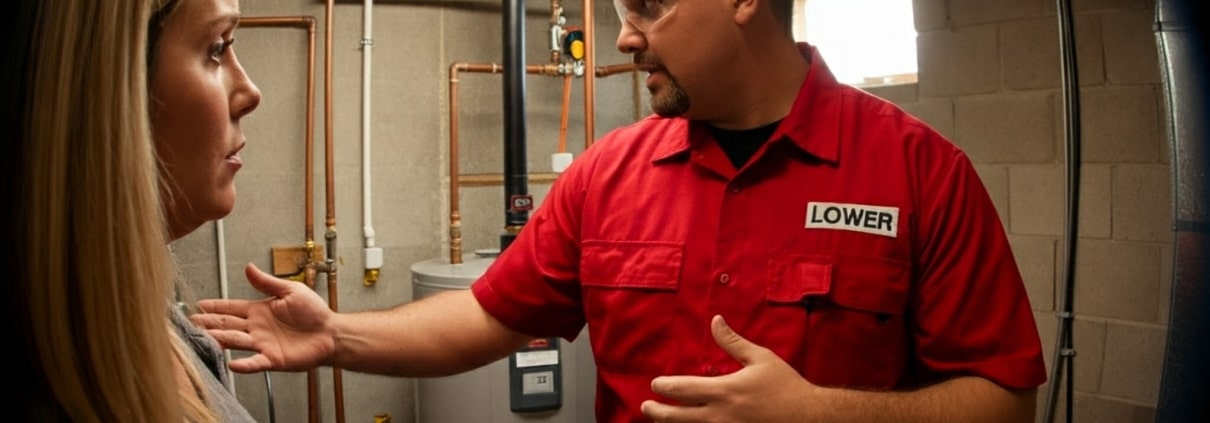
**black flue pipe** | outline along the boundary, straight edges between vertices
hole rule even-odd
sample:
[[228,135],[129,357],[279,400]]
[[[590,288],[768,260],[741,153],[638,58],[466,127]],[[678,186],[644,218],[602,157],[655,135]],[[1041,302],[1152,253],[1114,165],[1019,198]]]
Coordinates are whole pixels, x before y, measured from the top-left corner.
[[525,46],[525,6],[523,0],[506,0],[502,15],[503,23],[503,66],[504,160],[505,214],[505,230],[500,239],[500,248],[502,252],[512,242],[520,228],[527,222],[533,202],[528,192],[528,175],[526,163],[525,82],[526,72],[524,58]]
[[1155,422],[1210,422],[1210,299],[1210,189],[1210,132],[1206,129],[1210,116],[1210,85],[1210,61],[1207,57],[1210,41],[1207,11],[1210,7],[1202,0],[1157,0],[1155,30],[1162,73],[1167,115],[1167,129],[1173,190],[1174,253],[1172,292],[1167,341]]

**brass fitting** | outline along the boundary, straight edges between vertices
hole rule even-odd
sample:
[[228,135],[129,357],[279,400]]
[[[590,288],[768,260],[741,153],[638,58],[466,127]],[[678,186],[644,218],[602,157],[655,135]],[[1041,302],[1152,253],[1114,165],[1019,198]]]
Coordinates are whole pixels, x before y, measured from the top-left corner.
[[367,287],[374,286],[377,282],[379,277],[380,271],[379,269],[366,269],[363,279],[363,285]]

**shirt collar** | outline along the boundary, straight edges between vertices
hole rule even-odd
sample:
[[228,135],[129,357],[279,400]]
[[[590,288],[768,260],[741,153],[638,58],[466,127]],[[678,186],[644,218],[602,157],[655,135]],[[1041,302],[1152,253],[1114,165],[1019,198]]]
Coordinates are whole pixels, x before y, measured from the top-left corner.
[[784,137],[804,151],[818,158],[834,163],[839,163],[839,151],[842,99],[842,88],[815,47],[804,43],[799,43],[798,46],[804,57],[810,57],[809,70],[791,109],[772,136],[774,140]]
[[[791,109],[772,136],[774,140],[785,138],[802,150],[818,158],[834,163],[839,161],[839,136],[841,100],[841,87],[814,46],[799,42],[798,47],[803,56],[810,58],[810,66],[806,78],[799,91]],[[687,151],[691,149],[689,120],[682,118],[673,118],[666,129],[666,136],[657,148],[653,157],[653,162],[657,162]],[[661,119],[654,115],[647,119]]]
[[[689,127],[688,120],[683,118],[674,118],[669,120],[665,137],[657,146],[652,159],[653,163],[665,160],[682,153],[686,152],[691,149]],[[657,116],[653,115],[646,119],[664,119]]]

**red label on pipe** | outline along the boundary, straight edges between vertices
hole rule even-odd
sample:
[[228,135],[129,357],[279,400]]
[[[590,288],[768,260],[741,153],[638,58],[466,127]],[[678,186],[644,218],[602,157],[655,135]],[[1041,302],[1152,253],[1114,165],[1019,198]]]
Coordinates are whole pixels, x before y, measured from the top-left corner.
[[532,196],[528,195],[513,195],[510,199],[510,210],[516,212],[533,210],[533,201]]

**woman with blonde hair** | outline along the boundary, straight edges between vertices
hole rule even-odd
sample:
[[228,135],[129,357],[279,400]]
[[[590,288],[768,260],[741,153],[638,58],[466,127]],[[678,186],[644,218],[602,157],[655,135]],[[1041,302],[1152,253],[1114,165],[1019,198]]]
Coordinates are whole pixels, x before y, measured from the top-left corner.
[[100,422],[253,421],[221,382],[225,370],[213,342],[172,314],[170,298],[177,270],[166,243],[230,212],[234,199],[233,176],[242,164],[237,153],[244,143],[238,120],[256,107],[261,97],[230,49],[239,14],[239,0],[23,0],[9,6],[18,15],[7,31],[6,61],[0,91],[8,105],[0,121],[0,130],[11,138],[0,149],[0,196],[10,200],[0,234],[4,267],[10,271],[4,299],[6,333],[17,338],[16,378],[7,378],[17,396],[16,420]]

